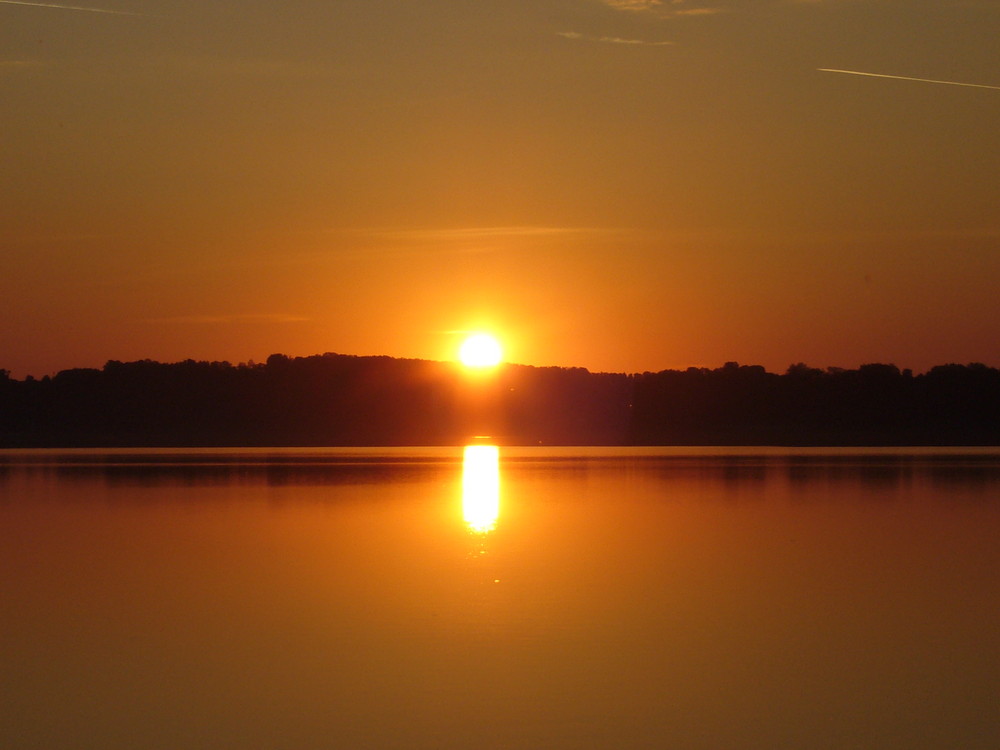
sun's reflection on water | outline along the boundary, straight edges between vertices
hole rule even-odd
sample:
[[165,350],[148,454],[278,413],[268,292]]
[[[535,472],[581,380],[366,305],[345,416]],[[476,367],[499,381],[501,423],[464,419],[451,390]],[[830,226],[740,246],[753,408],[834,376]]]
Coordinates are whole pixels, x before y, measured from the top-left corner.
[[462,495],[464,520],[471,531],[478,534],[484,534],[494,529],[499,515],[500,503],[499,452],[498,446],[488,445],[469,445],[464,447],[463,464]]

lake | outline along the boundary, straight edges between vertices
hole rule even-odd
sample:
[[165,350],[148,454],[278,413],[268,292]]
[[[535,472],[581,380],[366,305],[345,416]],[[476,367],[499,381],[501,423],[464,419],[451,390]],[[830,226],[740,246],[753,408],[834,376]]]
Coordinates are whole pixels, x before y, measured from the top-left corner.
[[1000,453],[997,449],[529,448],[476,446],[404,449],[0,451],[0,747],[38,748],[996,748],[1000,730]]

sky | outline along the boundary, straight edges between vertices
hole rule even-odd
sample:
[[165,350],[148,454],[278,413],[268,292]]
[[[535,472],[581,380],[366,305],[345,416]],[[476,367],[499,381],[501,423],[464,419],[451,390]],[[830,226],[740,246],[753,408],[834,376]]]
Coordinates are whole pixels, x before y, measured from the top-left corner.
[[843,367],[884,361],[919,371],[948,362],[1000,364],[1000,10],[996,0],[335,0],[79,0],[45,3],[0,1],[0,366],[18,378],[135,359],[261,361],[273,352],[302,356],[325,352],[444,360],[454,358],[464,331],[490,329],[503,341],[508,361],[626,373],[740,362],[782,373],[791,363]]

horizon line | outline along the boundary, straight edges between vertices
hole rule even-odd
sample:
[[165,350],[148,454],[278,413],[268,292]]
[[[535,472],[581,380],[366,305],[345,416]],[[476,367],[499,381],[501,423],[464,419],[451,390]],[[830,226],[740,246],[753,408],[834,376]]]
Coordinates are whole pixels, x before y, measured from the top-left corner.
[[[595,370],[582,365],[534,364],[506,361],[501,362],[492,369],[496,369],[507,366],[540,369],[581,369],[595,375],[631,375],[654,374],[665,372],[685,372],[692,370],[711,372],[725,369],[761,368],[767,374],[783,375],[793,368],[803,366],[807,369],[827,373],[858,371],[862,368],[872,366],[895,367],[901,375],[908,371],[914,376],[925,374],[938,367],[983,367],[1000,371],[1000,366],[988,365],[981,361],[972,360],[965,362],[950,361],[931,365],[925,370],[916,371],[910,367],[900,367],[893,362],[871,361],[861,363],[853,367],[843,367],[835,365],[820,367],[810,365],[801,361],[791,363],[781,371],[772,370],[758,363],[745,364],[735,360],[730,360],[718,366],[692,365],[639,370]],[[5,372],[8,379],[21,381],[51,379],[60,373],[78,370],[93,370],[102,371],[110,363],[124,364],[147,363],[168,366],[192,362],[200,364],[223,364],[234,368],[266,366],[266,360],[273,356],[281,356],[290,360],[329,356],[358,358],[382,358],[450,365],[460,365],[458,359],[438,359],[410,356],[398,356],[386,354],[354,354],[328,351],[320,353],[301,355],[288,355],[281,352],[273,352],[259,362],[252,357],[242,361],[186,358],[170,361],[163,361],[147,357],[131,360],[107,359],[100,367],[86,366],[77,366],[62,368],[54,372],[39,376],[29,373],[20,378],[14,377],[11,370],[0,366],[0,381]]]

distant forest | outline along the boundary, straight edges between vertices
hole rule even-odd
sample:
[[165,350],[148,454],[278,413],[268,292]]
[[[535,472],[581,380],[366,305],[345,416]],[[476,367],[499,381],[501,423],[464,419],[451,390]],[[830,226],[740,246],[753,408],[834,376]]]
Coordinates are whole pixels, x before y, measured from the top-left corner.
[[292,358],[276,353],[263,364],[191,361],[175,363],[109,361],[102,369],[70,369],[48,378],[16,380],[0,369],[0,447],[459,445],[476,435],[488,435],[505,444],[610,445],[1000,445],[1000,371],[981,364],[939,366],[918,375],[890,364],[869,364],[853,370],[792,365],[783,375],[731,362],[718,369],[693,368],[636,374],[591,373],[585,369],[504,365],[487,372],[470,372],[455,363],[329,354]]

